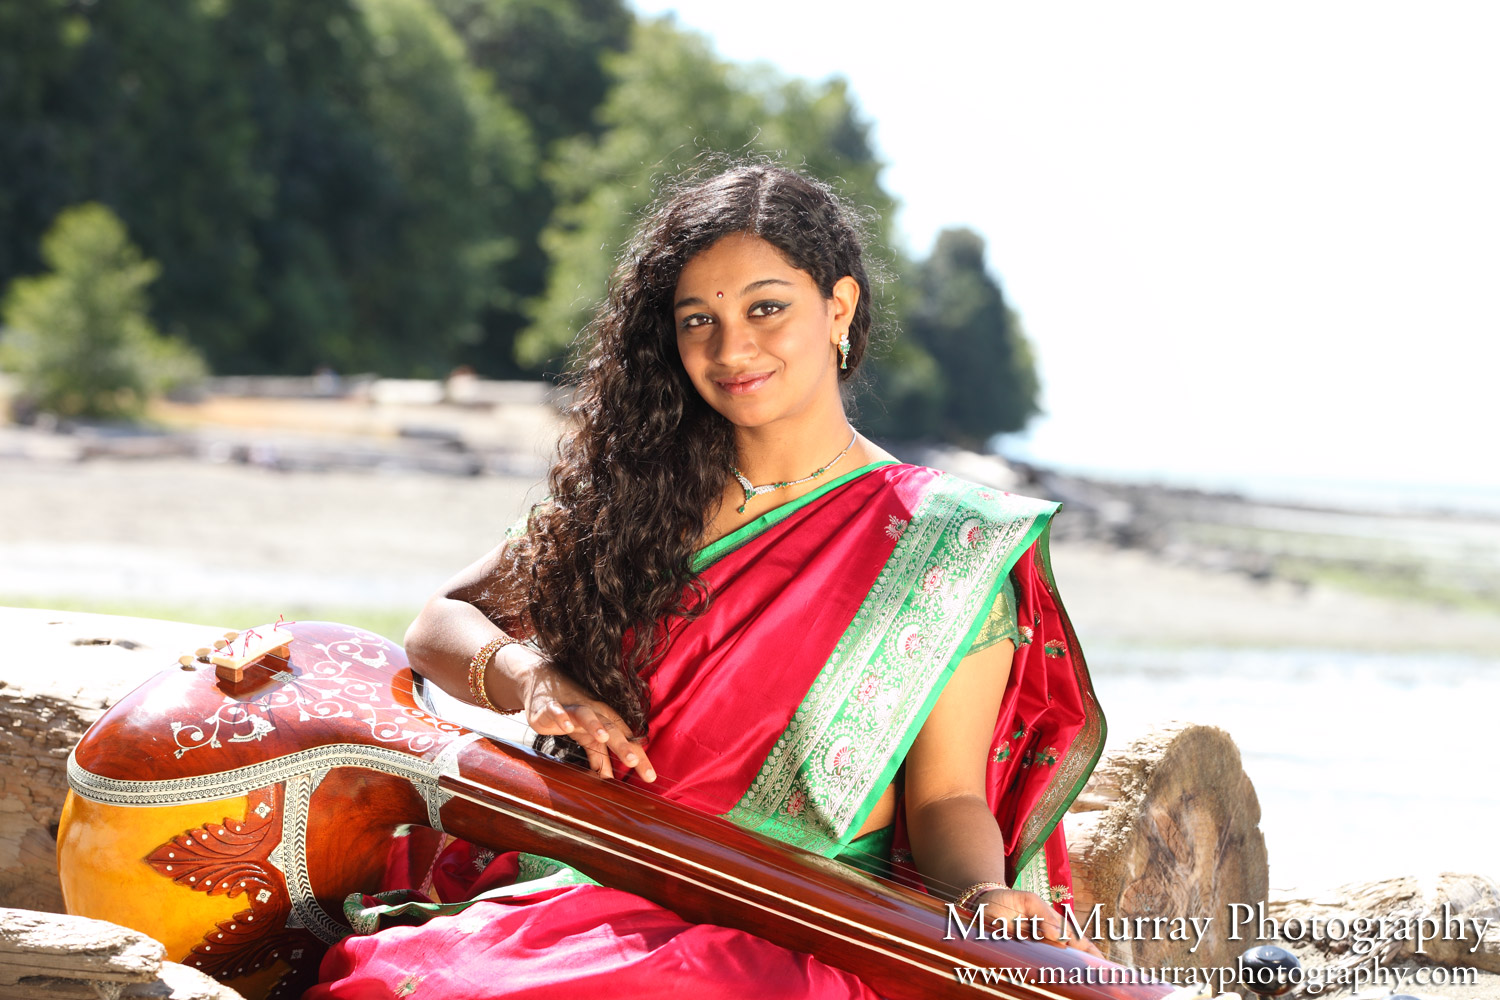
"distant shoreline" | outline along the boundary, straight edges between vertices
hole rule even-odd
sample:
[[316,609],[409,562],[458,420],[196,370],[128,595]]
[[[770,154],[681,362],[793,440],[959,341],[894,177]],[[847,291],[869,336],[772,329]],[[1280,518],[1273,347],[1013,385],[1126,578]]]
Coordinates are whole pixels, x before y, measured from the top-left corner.
[[[437,475],[398,470],[281,471],[257,465],[182,458],[54,461],[0,458],[0,603],[32,605],[61,602],[81,610],[203,621],[228,616],[274,620],[279,613],[343,617],[367,612],[379,618],[368,626],[396,638],[424,600],[447,578],[494,546],[513,519],[541,494],[540,475]],[[1369,538],[1354,536],[1352,557],[1337,549],[1313,568],[1326,575],[1343,560],[1364,568],[1359,590],[1316,575],[1301,580],[1282,573],[1256,540],[1325,537],[1222,521],[1261,509],[1144,492],[1131,497],[1091,484],[1062,480],[1014,484],[1014,489],[1063,500],[1051,549],[1062,595],[1088,645],[1380,649],[1417,635],[1427,648],[1493,655],[1500,647],[1500,615],[1481,598],[1442,601],[1405,581],[1401,548],[1389,559],[1369,558]],[[1395,573],[1394,584],[1370,568],[1383,566]],[[1210,532],[1230,530],[1229,546]]]

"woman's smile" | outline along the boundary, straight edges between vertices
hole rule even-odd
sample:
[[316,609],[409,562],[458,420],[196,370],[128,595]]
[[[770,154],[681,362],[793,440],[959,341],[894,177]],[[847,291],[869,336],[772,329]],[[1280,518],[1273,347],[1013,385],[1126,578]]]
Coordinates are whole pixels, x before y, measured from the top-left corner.
[[742,395],[754,392],[763,387],[773,376],[774,372],[765,371],[763,372],[751,372],[713,379],[714,383],[724,391],[732,395]]

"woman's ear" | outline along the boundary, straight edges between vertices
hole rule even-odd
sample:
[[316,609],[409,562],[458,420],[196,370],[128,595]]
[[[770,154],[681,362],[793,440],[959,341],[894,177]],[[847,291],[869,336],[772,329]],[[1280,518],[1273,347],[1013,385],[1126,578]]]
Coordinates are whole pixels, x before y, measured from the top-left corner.
[[853,319],[860,295],[860,289],[857,281],[853,277],[845,275],[834,284],[830,298],[832,314],[833,341],[836,345],[840,337],[847,332]]

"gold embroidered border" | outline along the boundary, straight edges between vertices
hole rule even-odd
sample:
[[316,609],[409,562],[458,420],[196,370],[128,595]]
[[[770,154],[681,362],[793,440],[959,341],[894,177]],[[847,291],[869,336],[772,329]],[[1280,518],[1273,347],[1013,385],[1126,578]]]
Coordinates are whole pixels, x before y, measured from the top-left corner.
[[[932,691],[985,607],[999,573],[1008,568],[1016,543],[1028,535],[1037,517],[1056,505],[990,490],[945,475],[936,480],[917,506],[896,547],[835,650],[740,802],[727,815],[730,820],[824,855],[837,854],[841,840],[887,770],[888,763],[918,723]],[[855,694],[875,677],[886,696],[859,704]],[[916,656],[900,647],[917,642]]]

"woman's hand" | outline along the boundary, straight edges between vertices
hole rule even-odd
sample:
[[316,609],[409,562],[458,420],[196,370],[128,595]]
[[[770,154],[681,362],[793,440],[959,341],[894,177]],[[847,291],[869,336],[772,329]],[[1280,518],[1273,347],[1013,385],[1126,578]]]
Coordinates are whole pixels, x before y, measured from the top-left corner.
[[633,768],[644,781],[653,782],[656,775],[642,746],[633,740],[622,719],[613,709],[592,697],[538,653],[520,644],[510,644],[498,652],[497,665],[515,679],[522,696],[522,709],[531,728],[541,735],[569,735],[586,751],[591,769],[606,778],[615,776],[611,753],[629,769]]
[[998,926],[997,921],[1004,921],[1009,935],[1012,939],[1044,940],[1081,950],[1100,959],[1105,958],[1091,940],[1080,936],[1064,936],[1065,925],[1059,913],[1035,893],[1011,889],[996,889],[979,895],[975,901],[986,905],[983,923],[987,928]]

